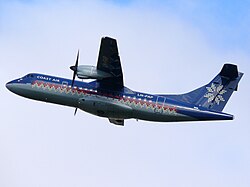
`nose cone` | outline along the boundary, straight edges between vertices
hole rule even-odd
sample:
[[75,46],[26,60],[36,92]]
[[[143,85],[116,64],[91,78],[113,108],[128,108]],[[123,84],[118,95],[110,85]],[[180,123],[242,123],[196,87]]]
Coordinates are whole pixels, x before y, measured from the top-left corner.
[[75,66],[70,66],[70,69],[75,72],[76,70],[77,72],[77,67]]
[[18,79],[14,80],[13,80],[7,83],[6,84],[6,88],[10,91],[14,93],[17,93],[18,91],[19,83]]
[[8,82],[7,84],[6,82],[6,87],[9,91],[14,92],[15,87],[12,82]]
[[19,80],[21,79],[15,79],[17,80],[13,80],[7,83],[6,86],[7,89],[15,94],[19,95],[20,96],[26,97],[27,94],[29,94],[29,90],[27,88],[26,84],[23,83]]

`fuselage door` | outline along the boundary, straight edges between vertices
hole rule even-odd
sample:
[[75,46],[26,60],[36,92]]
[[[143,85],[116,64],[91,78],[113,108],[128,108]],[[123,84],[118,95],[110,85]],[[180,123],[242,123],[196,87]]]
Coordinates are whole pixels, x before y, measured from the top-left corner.
[[162,112],[163,114],[163,108],[166,98],[162,96],[158,96],[156,102],[156,108],[154,109],[155,113],[161,114]]
[[162,96],[158,96],[157,98],[156,105],[160,105],[164,106],[164,105],[166,98]]
[[68,84],[68,82],[67,81],[63,81],[62,84],[62,88],[67,88]]

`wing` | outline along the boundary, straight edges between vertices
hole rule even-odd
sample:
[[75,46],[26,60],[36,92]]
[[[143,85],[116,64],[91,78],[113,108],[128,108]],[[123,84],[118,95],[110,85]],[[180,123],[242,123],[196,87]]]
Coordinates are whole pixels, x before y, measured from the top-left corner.
[[108,73],[112,75],[112,77],[106,78],[102,80],[98,81],[104,85],[108,85],[114,87],[119,87],[119,88],[123,87],[123,76],[121,64],[116,40],[108,37],[103,37],[101,41],[101,45],[100,47],[98,60],[97,65],[97,69]]

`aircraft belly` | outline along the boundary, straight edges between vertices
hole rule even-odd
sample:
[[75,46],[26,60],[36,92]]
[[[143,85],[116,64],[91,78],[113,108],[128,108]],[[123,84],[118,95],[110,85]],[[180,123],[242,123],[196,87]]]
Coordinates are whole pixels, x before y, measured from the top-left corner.
[[195,121],[196,119],[186,115],[180,114],[176,112],[173,111],[157,112],[154,110],[147,110],[149,111],[143,110],[136,110],[135,112],[134,110],[135,118],[138,119],[150,121],[165,122],[169,122],[186,121]]
[[120,100],[121,103],[131,107],[133,110],[133,118],[142,120],[155,121],[162,122],[181,121],[195,121],[196,119],[187,115],[178,113],[175,107],[173,106],[168,106],[160,107],[156,105],[154,104],[156,103],[147,103],[137,102],[129,100]]
[[78,98],[77,96],[73,97],[62,92],[53,90],[54,89],[49,89],[45,87],[41,88],[35,86],[30,84],[16,84],[14,89],[13,92],[21,96],[32,99],[40,101],[48,102],[58,104],[75,107],[77,104]]
[[87,95],[78,100],[78,107],[82,110],[89,113],[102,117],[115,118],[125,119],[132,118],[133,116],[133,109],[130,107],[124,104],[119,103],[117,99],[110,98],[98,96],[91,96]]
[[36,96],[37,100],[53,103],[68,106],[75,107],[77,106],[77,102],[79,97],[76,95],[71,95],[64,93],[66,92],[58,91],[59,92],[48,90],[43,90],[35,88],[33,88],[33,92],[35,93],[35,98]]

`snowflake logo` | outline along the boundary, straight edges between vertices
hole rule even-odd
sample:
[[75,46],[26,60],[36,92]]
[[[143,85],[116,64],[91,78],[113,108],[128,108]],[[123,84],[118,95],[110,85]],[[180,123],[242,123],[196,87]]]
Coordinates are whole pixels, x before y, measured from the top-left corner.
[[208,98],[208,102],[210,102],[214,100],[217,104],[218,105],[219,105],[221,101],[225,101],[225,100],[222,96],[223,94],[227,92],[227,91],[223,89],[223,85],[219,85],[217,88],[216,86],[213,82],[211,85],[211,87],[206,87],[206,88],[208,92],[209,93],[207,93],[203,96],[206,98]]

